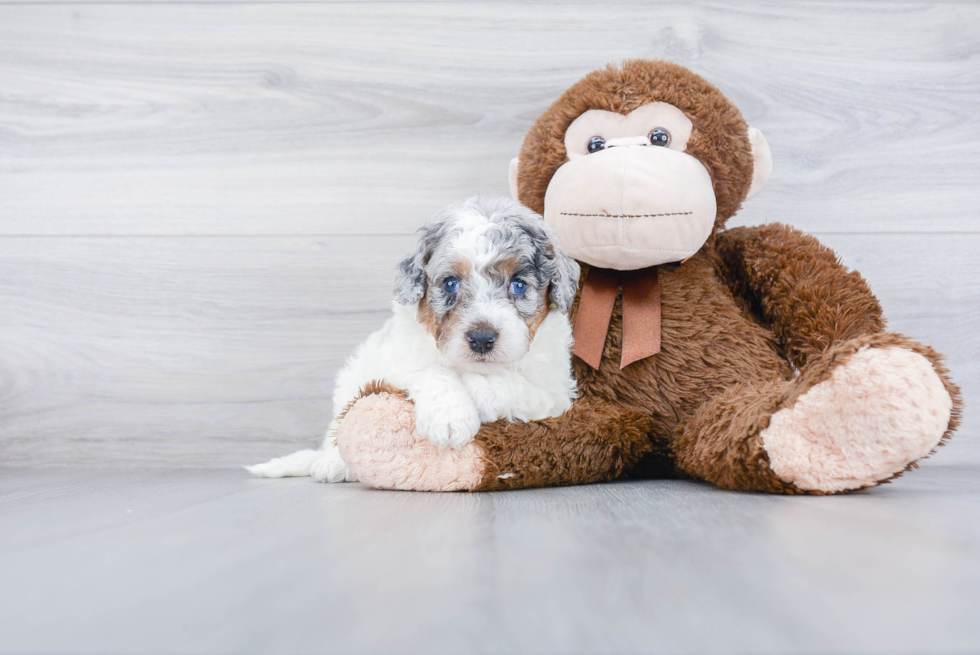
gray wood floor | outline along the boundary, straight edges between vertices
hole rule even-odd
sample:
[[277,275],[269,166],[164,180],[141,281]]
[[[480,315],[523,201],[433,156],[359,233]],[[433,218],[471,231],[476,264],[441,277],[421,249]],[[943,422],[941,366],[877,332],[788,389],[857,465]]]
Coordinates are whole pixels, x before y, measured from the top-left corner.
[[976,653],[980,648],[980,478],[977,466],[937,465],[870,492],[827,498],[734,494],[687,481],[631,482],[574,488],[476,494],[434,494],[374,491],[355,485],[321,485],[305,479],[258,480],[234,471],[0,470],[0,653],[186,653],[829,653]]

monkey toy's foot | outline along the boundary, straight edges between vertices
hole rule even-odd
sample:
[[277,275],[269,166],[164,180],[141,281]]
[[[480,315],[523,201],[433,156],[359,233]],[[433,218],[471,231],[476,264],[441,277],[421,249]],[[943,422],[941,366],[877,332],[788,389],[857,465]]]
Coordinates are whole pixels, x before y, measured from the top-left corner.
[[807,370],[801,378],[823,378],[796,398],[795,402],[774,413],[767,427],[760,434],[772,471],[781,479],[804,491],[830,493],[865,488],[895,476],[936,447],[950,428],[954,414],[955,387],[944,382],[945,369],[925,356],[934,353],[897,335],[880,334],[852,344],[836,353],[829,352],[815,365],[816,371]]
[[452,491],[473,489],[482,481],[485,467],[482,460],[482,449],[474,442],[458,448],[439,448],[417,433],[415,423],[415,406],[400,391],[377,384],[349,408],[339,426],[337,438],[341,456],[362,483],[377,488],[425,491]]

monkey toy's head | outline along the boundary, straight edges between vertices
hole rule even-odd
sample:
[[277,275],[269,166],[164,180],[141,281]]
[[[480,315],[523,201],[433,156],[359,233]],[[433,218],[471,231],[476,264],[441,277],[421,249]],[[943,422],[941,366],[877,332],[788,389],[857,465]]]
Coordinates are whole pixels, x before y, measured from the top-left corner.
[[770,150],[761,132],[747,126],[738,110],[718,89],[682,66],[662,61],[634,60],[592,72],[565,92],[533,125],[510,169],[511,193],[521,202],[541,214],[556,231],[563,249],[576,259],[601,268],[633,270],[686,259],[696,253],[708,239],[749,198],[764,186],[772,169]]

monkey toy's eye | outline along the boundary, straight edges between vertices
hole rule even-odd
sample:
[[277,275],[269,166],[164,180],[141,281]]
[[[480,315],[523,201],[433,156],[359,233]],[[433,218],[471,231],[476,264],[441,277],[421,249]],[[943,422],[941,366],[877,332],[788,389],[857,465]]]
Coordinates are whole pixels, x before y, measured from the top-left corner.
[[445,292],[451,295],[457,293],[458,289],[459,279],[451,277],[445,279],[443,283],[443,288]]
[[650,132],[649,137],[651,145],[658,146],[669,146],[671,139],[670,132],[663,128],[656,128]]
[[587,149],[589,154],[605,149],[605,141],[602,137],[596,136],[590,139]]
[[510,287],[510,291],[515,295],[523,295],[526,291],[527,287],[526,283],[520,280],[512,280]]

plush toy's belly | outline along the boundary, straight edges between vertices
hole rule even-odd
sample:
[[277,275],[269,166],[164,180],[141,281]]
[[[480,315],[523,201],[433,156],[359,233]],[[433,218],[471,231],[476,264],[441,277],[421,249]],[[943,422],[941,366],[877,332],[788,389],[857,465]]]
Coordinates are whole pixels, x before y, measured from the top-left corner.
[[610,324],[600,368],[596,371],[577,358],[573,362],[582,395],[594,395],[618,401],[657,418],[659,436],[669,440],[677,424],[706,401],[735,384],[790,377],[793,373],[786,361],[778,355],[772,333],[741,309],[706,257],[699,256],[682,265],[660,266],[662,319],[661,352],[619,370],[622,336],[621,300],[617,300]]

